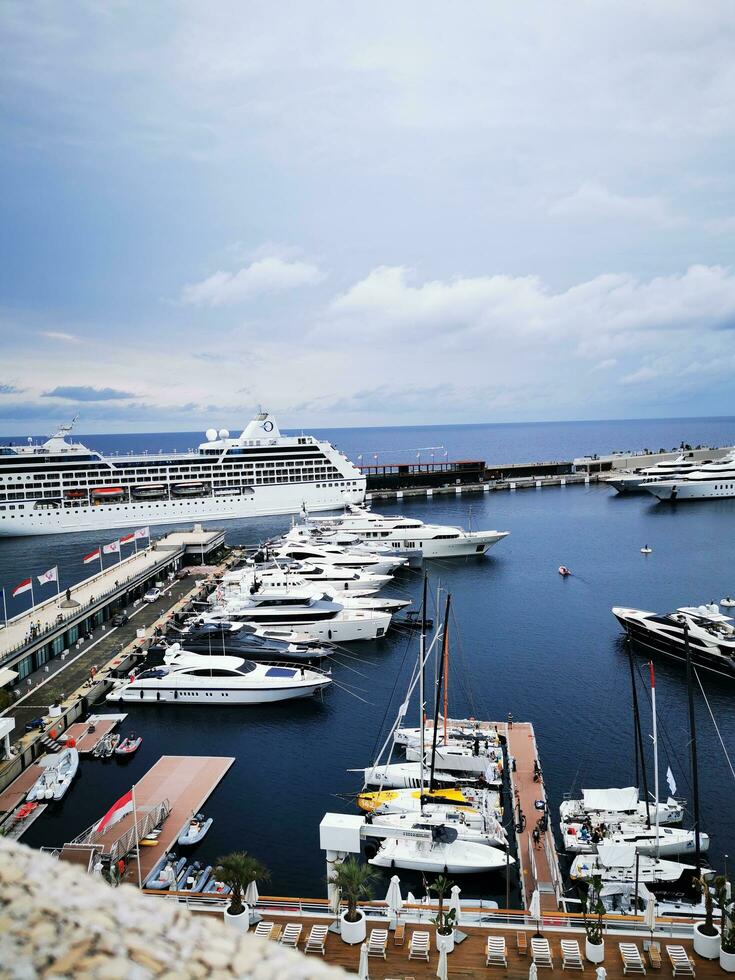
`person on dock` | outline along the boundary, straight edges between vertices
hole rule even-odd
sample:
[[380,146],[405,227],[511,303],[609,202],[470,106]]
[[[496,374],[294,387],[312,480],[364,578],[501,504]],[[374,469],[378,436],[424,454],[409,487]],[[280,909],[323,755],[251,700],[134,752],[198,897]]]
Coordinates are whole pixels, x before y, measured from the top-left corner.
[[538,826],[533,828],[532,836],[533,840],[534,848],[540,847],[541,834]]
[[508,713],[508,718],[507,725],[509,730],[512,730],[513,726],[513,716],[511,712]]

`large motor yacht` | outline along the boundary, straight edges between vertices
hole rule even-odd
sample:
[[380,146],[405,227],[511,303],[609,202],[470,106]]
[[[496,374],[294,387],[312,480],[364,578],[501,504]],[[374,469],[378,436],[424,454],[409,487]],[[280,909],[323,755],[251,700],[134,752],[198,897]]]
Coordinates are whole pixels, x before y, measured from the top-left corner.
[[696,470],[703,465],[703,461],[696,461],[692,459],[691,454],[680,454],[676,459],[663,461],[642,469],[633,471],[626,470],[604,480],[619,493],[642,493],[646,491],[650,483],[665,480],[679,479],[687,474]]
[[645,490],[662,500],[690,500],[712,498],[726,498],[735,497],[735,451],[717,462],[709,462],[681,477],[644,485]]
[[693,607],[680,607],[674,612],[663,615],[648,611],[622,607],[613,607],[612,612],[633,644],[649,654],[660,654],[683,663],[687,662],[685,638],[688,633],[691,661],[697,666],[724,677],[735,678],[735,630],[732,617],[723,615],[715,603]]

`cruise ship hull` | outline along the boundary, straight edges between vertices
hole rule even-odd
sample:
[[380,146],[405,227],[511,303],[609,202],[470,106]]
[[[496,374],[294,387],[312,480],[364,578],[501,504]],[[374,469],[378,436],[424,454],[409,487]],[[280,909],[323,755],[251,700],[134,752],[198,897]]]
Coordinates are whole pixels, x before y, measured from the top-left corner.
[[717,482],[681,481],[677,482],[671,481],[655,484],[647,485],[643,488],[661,500],[680,501],[735,497],[735,480],[723,480]]
[[213,496],[151,501],[139,500],[128,503],[121,502],[82,507],[35,508],[32,501],[19,503],[10,522],[0,521],[0,537],[21,536],[97,531],[106,533],[109,529],[183,523],[190,524],[195,521],[228,521],[300,513],[305,505],[309,511],[334,511],[348,504],[361,504],[364,499],[364,488],[326,488],[302,483],[290,485],[269,485],[255,488],[253,494],[233,496]]

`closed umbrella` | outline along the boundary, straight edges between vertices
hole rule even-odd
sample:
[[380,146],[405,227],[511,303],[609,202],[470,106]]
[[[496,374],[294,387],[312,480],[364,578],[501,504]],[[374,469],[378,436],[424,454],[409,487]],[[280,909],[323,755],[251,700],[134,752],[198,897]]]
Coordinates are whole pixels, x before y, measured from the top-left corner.
[[540,894],[537,888],[532,893],[531,901],[529,907],[529,917],[535,921],[537,925],[537,929],[536,936],[540,935],[541,905]]
[[606,980],[607,972],[605,967],[601,966],[596,968],[596,980]]
[[245,894],[245,902],[252,907],[256,905],[259,899],[259,894],[256,881],[252,880],[248,885]]
[[396,920],[403,906],[403,901],[400,888],[400,877],[394,874],[391,878],[385,900],[388,906],[389,917],[392,921]]
[[369,980],[368,951],[367,943],[363,942],[361,946],[358,973],[358,980]]
[[436,972],[436,976],[442,980],[448,980],[448,972],[447,953],[446,948],[442,947],[439,954],[438,964]]
[[651,937],[653,938],[653,933],[656,927],[657,921],[657,903],[654,895],[651,895],[648,900],[644,915],[644,920],[645,924],[651,933]]
[[538,974],[538,969],[536,963],[532,962],[529,969],[529,980],[537,980]]
[[449,904],[449,909],[455,911],[455,920],[454,918],[455,925],[459,925],[461,913],[461,907],[459,895],[461,890],[459,886],[455,885],[451,888],[451,898]]

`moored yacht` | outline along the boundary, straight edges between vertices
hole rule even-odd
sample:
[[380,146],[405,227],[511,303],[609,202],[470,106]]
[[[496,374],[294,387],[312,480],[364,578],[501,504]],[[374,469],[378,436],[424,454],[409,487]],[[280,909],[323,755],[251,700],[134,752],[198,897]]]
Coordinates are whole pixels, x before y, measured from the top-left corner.
[[631,472],[626,470],[604,480],[619,493],[641,493],[646,491],[649,483],[665,480],[678,479],[701,467],[705,461],[695,461],[690,454],[680,454],[676,459],[663,461],[642,469]]
[[225,573],[217,590],[210,599],[219,601],[230,592],[237,593],[250,590],[257,581],[268,586],[283,587],[320,586],[324,592],[331,589],[355,596],[364,596],[373,595],[393,579],[390,575],[346,569],[338,569],[333,566],[318,566],[305,562],[298,562],[288,560],[247,567]]
[[[514,858],[506,852],[486,844],[459,839],[455,828],[428,825],[425,829],[431,832],[430,837],[423,833],[417,837],[406,836],[396,839],[386,839],[381,845],[375,857],[369,859],[369,863],[379,867],[413,870],[431,873],[458,874],[485,873],[504,869],[515,862]],[[424,829],[416,827],[417,832]]]
[[[694,832],[680,827],[649,827],[645,825],[628,822],[623,822],[617,825],[606,825],[604,830],[593,827],[592,832],[586,825],[577,823],[563,824],[561,828],[565,850],[569,853],[580,854],[595,853],[599,847],[609,844],[631,844],[639,854],[651,856],[675,856],[695,853],[696,845]],[[707,834],[699,833],[701,853],[706,853],[709,848],[709,838]]]
[[57,801],[61,800],[69,788],[77,772],[79,763],[79,755],[76,747],[65,748],[57,753],[47,755],[39,761],[39,765],[43,768],[43,772],[29,790],[26,797],[27,801]]
[[[579,855],[574,859],[570,871],[570,879],[588,879],[593,876],[599,876],[604,884],[615,882],[643,882],[651,890],[686,890],[691,888],[696,869],[690,865],[637,854],[634,846],[630,844],[610,844],[599,847],[595,855]],[[712,873],[704,869],[704,874]]]
[[562,823],[583,822],[588,816],[595,822],[615,823],[626,819],[656,822],[657,810],[659,824],[681,824],[683,817],[683,805],[671,796],[666,802],[660,801],[657,806],[652,800],[647,806],[645,801],[639,801],[639,790],[633,786],[624,788],[594,789],[582,789],[582,799],[568,799],[561,802],[559,810]]
[[673,501],[718,498],[728,498],[735,497],[735,453],[730,453],[723,459],[706,463],[679,478],[674,478],[645,485],[644,489],[660,499]]
[[501,824],[494,818],[486,820],[478,810],[467,808],[459,808],[438,804],[426,804],[419,810],[413,810],[396,813],[374,813],[370,820],[372,825],[399,828],[424,829],[428,827],[448,826],[456,830],[459,839],[499,847],[507,847],[507,835]]

